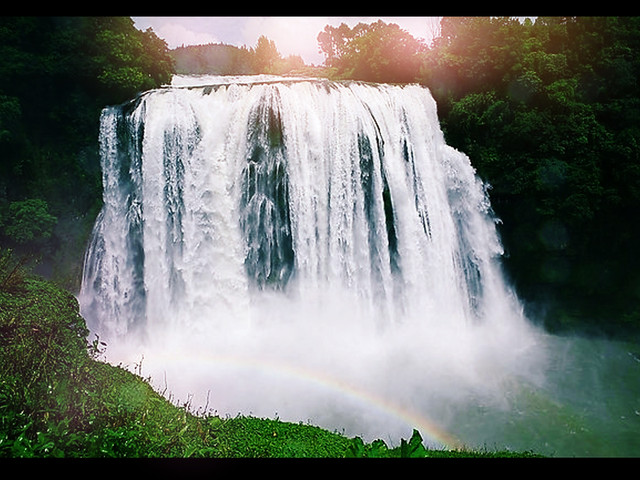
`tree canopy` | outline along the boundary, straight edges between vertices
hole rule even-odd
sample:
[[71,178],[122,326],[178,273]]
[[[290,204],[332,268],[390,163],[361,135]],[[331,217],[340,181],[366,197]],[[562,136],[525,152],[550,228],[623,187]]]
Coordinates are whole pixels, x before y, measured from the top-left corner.
[[240,47],[223,44],[189,45],[180,47],[171,51],[170,54],[175,61],[177,74],[205,74],[228,75],[263,74],[284,74],[305,68],[304,60],[298,55],[292,55],[284,57],[280,54],[274,41],[263,35],[258,40],[255,47],[249,48],[245,46]]
[[0,22],[0,178],[0,244],[19,250],[38,248],[51,255],[59,254],[61,249],[77,249],[79,240],[73,241],[72,219],[87,218],[86,223],[94,221],[88,213],[97,209],[101,201],[101,190],[97,140],[100,111],[106,105],[120,103],[143,91],[170,82],[173,71],[173,64],[165,43],[150,30],[140,32],[129,17],[1,17]]
[[414,80],[419,66],[420,59],[419,54],[424,50],[425,46],[396,24],[387,24],[381,20],[372,24],[359,23],[353,29],[343,23],[337,27],[327,25],[317,38],[320,50],[326,57],[325,65],[336,70],[338,77],[379,82],[409,82]]
[[424,55],[419,79],[434,92],[448,142],[468,154],[481,177],[491,185],[492,204],[502,223],[500,228],[508,254],[506,265],[524,297],[545,304],[545,300],[562,303],[563,314],[554,316],[566,323],[577,317],[623,311],[622,318],[640,320],[640,291],[639,260],[636,244],[640,238],[640,230],[633,217],[640,207],[639,124],[640,117],[639,76],[640,17],[542,17],[522,22],[509,18],[443,18],[441,35]]

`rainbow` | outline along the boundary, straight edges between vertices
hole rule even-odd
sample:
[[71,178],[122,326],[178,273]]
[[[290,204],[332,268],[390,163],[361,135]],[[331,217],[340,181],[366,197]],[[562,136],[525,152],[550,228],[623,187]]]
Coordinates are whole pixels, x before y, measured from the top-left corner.
[[[195,361],[199,364],[211,364],[258,370],[299,379],[333,391],[339,392],[357,401],[363,402],[403,421],[419,431],[421,435],[449,450],[463,450],[464,446],[459,440],[434,422],[412,409],[361,388],[320,371],[304,368],[280,361],[248,356],[213,354],[209,353],[204,356],[200,355]],[[192,355],[188,360],[182,355],[168,359],[165,354],[165,358],[170,364],[187,363],[195,359]]]

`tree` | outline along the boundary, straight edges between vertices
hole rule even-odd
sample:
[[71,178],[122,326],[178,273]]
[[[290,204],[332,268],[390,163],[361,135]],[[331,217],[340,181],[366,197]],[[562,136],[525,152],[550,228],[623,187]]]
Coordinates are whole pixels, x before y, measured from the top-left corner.
[[93,67],[93,74],[97,78],[101,90],[110,94],[123,101],[142,91],[150,89],[170,82],[174,70],[173,59],[169,54],[167,45],[163,40],[159,39],[151,29],[141,32],[134,27],[133,22],[129,17],[97,17],[89,19],[86,25],[95,36],[88,60]]
[[9,214],[6,223],[5,234],[11,241],[20,246],[37,246],[42,244],[42,242],[51,238],[53,232],[53,228],[57,222],[57,218],[49,213],[48,205],[44,200],[38,199],[29,199],[22,201],[12,202],[9,207]]
[[297,70],[303,69],[305,67],[305,63],[303,59],[300,55],[289,55],[281,60],[277,68],[278,73],[282,74]]
[[448,111],[450,103],[470,93],[488,90],[496,90],[502,94],[510,83],[514,81],[520,71],[522,50],[529,26],[523,25],[515,19],[504,17],[444,17],[441,21],[441,36],[434,40],[432,48],[425,51],[421,70],[421,81],[429,86],[444,112]]
[[334,27],[329,25],[325,26],[324,30],[318,34],[317,38],[319,46],[319,51],[325,55],[325,66],[340,68],[344,66],[340,63],[347,54],[349,50],[349,44],[355,37],[358,31],[358,27],[352,29],[342,22],[339,27]]
[[344,23],[337,27],[327,26],[318,36],[320,51],[326,55],[325,66],[336,68],[341,77],[367,81],[384,82],[411,82],[415,80],[419,71],[420,61],[420,53],[424,50],[425,46],[396,24],[387,24],[381,20],[369,25],[360,23],[351,29]]
[[182,46],[170,51],[171,55],[175,61],[176,73],[183,74],[201,74],[234,75],[247,74],[252,73],[251,60],[252,53],[245,47],[236,47],[231,45],[219,44],[207,44],[205,45]]
[[277,63],[281,60],[281,56],[274,42],[263,35],[258,38],[256,47],[252,50],[254,71],[257,73],[273,73]]

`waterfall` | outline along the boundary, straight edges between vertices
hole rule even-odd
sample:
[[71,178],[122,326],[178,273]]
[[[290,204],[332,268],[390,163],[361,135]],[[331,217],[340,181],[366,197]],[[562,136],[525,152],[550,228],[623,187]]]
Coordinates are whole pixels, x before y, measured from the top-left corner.
[[[417,85],[380,85],[295,79],[272,81],[259,80],[192,86],[175,86],[149,91],[123,105],[108,107],[102,112],[100,138],[104,199],[87,252],[80,300],[82,312],[92,332],[107,340],[113,357],[144,354],[145,362],[160,375],[175,372],[168,385],[189,394],[211,393],[209,404],[219,412],[273,415],[348,429],[379,428],[370,416],[358,424],[364,391],[418,413],[447,423],[446,403],[465,395],[486,396],[513,378],[535,371],[538,340],[500,270],[501,245],[484,183],[478,178],[467,156],[446,144],[437,119],[436,105],[428,89]],[[370,435],[390,434],[386,424]],[[347,389],[362,392],[344,400]]]

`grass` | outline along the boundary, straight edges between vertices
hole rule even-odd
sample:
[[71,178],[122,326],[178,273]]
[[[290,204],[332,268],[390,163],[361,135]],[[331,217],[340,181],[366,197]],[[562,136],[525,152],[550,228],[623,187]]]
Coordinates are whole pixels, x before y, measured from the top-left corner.
[[389,448],[381,439],[367,445],[359,438],[349,438],[314,426],[250,417],[225,418],[197,415],[190,412],[187,405],[176,406],[154,390],[145,379],[120,367],[109,365],[97,359],[101,345],[97,339],[87,344],[88,332],[75,296],[49,282],[31,277],[25,273],[23,264],[4,256],[0,268],[0,457],[9,458],[331,458],[356,457],[476,457],[515,456],[508,452],[454,452],[426,450],[418,432],[395,448]]

